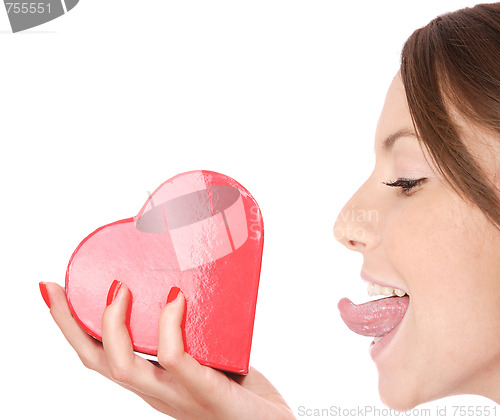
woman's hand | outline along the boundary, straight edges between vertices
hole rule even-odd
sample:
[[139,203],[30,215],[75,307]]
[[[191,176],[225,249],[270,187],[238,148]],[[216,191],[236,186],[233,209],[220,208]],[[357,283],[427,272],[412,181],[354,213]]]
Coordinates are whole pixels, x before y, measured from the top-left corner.
[[55,283],[42,283],[41,288],[45,294],[44,298],[49,306],[53,318],[86,367],[96,371],[138,395],[154,408],[177,419],[264,420],[295,419],[294,415],[278,392],[264,376],[251,367],[247,376],[235,375],[228,376],[217,370],[201,365],[189,354],[185,353],[181,329],[181,324],[185,308],[185,297],[180,293],[174,301],[166,305],[161,315],[159,326],[158,364],[147,361],[134,353],[126,322],[126,314],[131,294],[124,284],[120,287],[116,297],[106,308],[103,315],[102,336],[102,344],[89,336],[72,317],[63,288]]

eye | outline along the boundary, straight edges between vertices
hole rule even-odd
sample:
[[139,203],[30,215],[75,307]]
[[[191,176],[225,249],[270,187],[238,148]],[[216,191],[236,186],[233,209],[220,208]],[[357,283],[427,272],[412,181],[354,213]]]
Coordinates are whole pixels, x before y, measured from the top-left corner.
[[408,196],[411,195],[413,189],[427,180],[427,178],[413,179],[403,178],[399,178],[395,181],[391,182],[384,182],[382,183],[390,187],[396,187],[401,188],[401,194]]

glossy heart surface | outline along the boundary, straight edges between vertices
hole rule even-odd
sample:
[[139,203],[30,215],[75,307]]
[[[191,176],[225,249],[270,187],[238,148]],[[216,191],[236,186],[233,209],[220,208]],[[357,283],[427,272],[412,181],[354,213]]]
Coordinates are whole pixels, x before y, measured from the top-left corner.
[[101,324],[108,291],[113,281],[117,279],[129,288],[132,296],[130,316],[128,323],[134,350],[156,356],[158,343],[158,321],[170,290],[174,286],[179,287],[187,300],[183,335],[186,351],[202,364],[230,372],[247,373],[249,361],[264,239],[262,217],[258,204],[248,191],[235,180],[225,175],[209,171],[192,171],[175,176],[161,185],[148,199],[137,216],[119,221],[100,227],[83,240],[72,255],[66,272],[66,294],[73,316],[90,335],[101,340]]

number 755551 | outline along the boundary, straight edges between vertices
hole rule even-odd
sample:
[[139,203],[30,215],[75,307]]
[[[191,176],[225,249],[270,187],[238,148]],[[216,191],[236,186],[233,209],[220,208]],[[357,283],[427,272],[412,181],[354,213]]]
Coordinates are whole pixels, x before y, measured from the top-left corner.
[[51,3],[35,2],[10,2],[6,3],[7,13],[22,14],[37,14],[51,13],[50,8],[51,10]]

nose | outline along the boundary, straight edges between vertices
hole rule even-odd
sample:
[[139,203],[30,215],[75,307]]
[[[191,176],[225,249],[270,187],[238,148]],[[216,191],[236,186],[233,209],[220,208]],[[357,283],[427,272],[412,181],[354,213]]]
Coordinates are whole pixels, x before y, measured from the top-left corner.
[[334,226],[334,235],[337,240],[349,249],[360,252],[364,252],[370,248],[374,247],[378,241],[378,233],[379,211],[374,205],[374,200],[370,200],[368,180],[351,198],[345,205],[339,214]]

